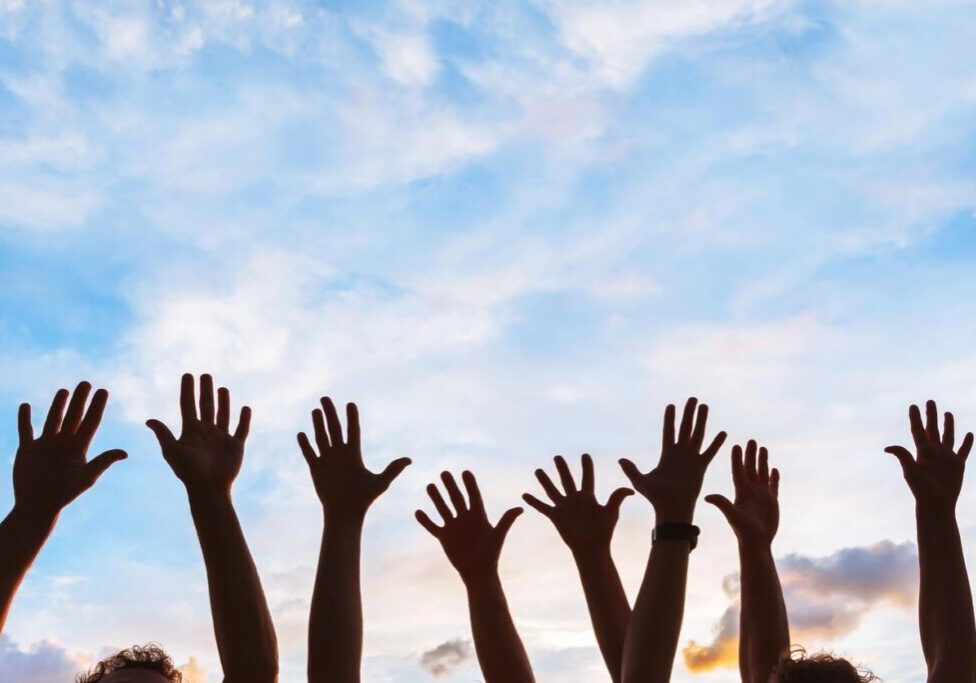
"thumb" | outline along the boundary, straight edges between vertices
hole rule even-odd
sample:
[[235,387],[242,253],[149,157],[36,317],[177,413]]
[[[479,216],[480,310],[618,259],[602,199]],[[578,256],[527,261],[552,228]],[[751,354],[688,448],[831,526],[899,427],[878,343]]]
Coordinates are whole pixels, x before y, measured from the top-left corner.
[[639,469],[630,459],[623,458],[618,461],[624,473],[635,487],[635,489],[642,475]]
[[395,480],[404,469],[412,463],[411,459],[407,457],[399,458],[391,462],[380,475],[384,483],[387,487]]
[[495,528],[496,531],[499,535],[500,542],[503,542],[516,519],[523,513],[524,509],[520,507],[516,507],[508,510],[503,514]]
[[904,474],[906,478],[910,475],[915,464],[915,459],[911,453],[906,448],[899,446],[889,446],[884,449],[885,452],[895,456],[901,465]]
[[626,497],[633,495],[634,491],[632,489],[621,487],[612,492],[605,506],[616,514],[619,513],[619,509]]
[[158,420],[150,419],[145,424],[155,435],[161,447],[164,451],[175,445],[177,440],[167,426]]
[[113,464],[127,458],[127,454],[124,450],[118,449],[113,449],[102,453],[89,461],[86,467],[93,483],[98,480],[103,473]]
[[727,497],[717,494],[711,494],[704,497],[705,501],[719,509],[731,525],[733,523],[735,513],[733,504]]

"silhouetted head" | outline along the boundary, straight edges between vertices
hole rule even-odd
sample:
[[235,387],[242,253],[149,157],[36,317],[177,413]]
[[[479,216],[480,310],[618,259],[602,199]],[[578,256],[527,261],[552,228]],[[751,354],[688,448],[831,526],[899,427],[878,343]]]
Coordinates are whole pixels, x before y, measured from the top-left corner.
[[855,666],[845,659],[835,657],[828,653],[818,653],[810,656],[801,648],[795,648],[783,657],[769,678],[769,683],[869,683],[879,680],[874,675]]
[[142,646],[134,646],[97,663],[87,674],[80,674],[76,679],[76,683],[181,683],[182,676],[166,653],[158,646],[153,643]]

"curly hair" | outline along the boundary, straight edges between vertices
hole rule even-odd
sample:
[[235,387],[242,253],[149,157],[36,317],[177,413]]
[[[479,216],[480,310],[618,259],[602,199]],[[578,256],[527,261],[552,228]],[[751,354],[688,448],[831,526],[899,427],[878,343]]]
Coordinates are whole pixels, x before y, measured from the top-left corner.
[[98,663],[85,674],[79,674],[76,678],[76,683],[97,683],[110,674],[124,669],[144,669],[159,673],[172,683],[182,683],[182,674],[176,668],[170,658],[158,644],[150,643],[142,646],[136,645],[122,651]]
[[800,646],[785,652],[770,676],[768,683],[880,683],[880,679],[870,672],[855,666],[845,659],[836,657],[830,653],[822,652],[810,655]]

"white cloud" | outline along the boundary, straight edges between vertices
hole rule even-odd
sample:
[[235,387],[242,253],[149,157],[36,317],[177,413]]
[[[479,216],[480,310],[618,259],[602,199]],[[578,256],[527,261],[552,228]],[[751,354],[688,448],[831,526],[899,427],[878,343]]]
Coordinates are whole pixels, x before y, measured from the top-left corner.
[[78,672],[87,666],[90,660],[87,656],[68,652],[61,644],[48,640],[34,643],[24,650],[6,635],[1,635],[0,640],[0,678],[19,683],[50,683],[54,681],[71,681]]
[[586,60],[594,75],[606,86],[617,88],[630,85],[653,58],[679,40],[765,17],[776,4],[775,0],[693,0],[676,4],[664,1],[615,0],[611,2],[569,2],[562,0],[549,0],[543,3],[559,28],[562,39],[567,46]]

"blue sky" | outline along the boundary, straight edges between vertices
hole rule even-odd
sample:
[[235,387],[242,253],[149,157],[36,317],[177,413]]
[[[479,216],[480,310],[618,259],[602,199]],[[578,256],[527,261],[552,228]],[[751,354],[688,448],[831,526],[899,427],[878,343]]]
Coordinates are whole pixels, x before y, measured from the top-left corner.
[[[175,420],[179,373],[209,371],[256,410],[251,442],[235,496],[276,614],[286,683],[302,680],[305,626],[321,518],[293,437],[321,393],[360,403],[370,464],[409,454],[416,463],[372,513],[366,536],[367,681],[426,681],[419,656],[442,643],[469,636],[462,590],[440,550],[411,519],[426,484],[443,468],[474,468],[496,513],[535,487],[531,471],[557,453],[593,452],[604,491],[623,483],[615,459],[624,455],[652,463],[664,404],[692,393],[710,402],[715,427],[765,442],[783,471],[783,525],[776,552],[810,557],[816,572],[791,577],[798,641],[852,655],[892,682],[923,681],[908,571],[882,576],[852,617],[850,596],[830,583],[891,552],[902,568],[913,532],[911,501],[885,445],[907,441],[907,403],[936,397],[971,429],[976,420],[972,263],[976,254],[976,10],[966,2],[781,2],[770,0],[455,2],[73,2],[0,0],[0,403],[2,452],[13,455],[17,403],[45,404],[57,388],[87,377],[110,390],[113,399],[96,447],[124,447],[133,455],[66,512],[20,594],[0,648],[0,670],[30,683],[60,677],[113,648],[154,639],[181,661],[196,660],[190,683],[218,680],[202,567],[182,493],[142,423],[149,416]],[[569,557],[546,521],[527,513],[514,530],[502,567],[516,617],[542,681],[605,680]],[[730,601],[721,584],[736,569],[735,546],[718,513],[700,509],[704,538],[693,563],[683,641],[709,642]],[[645,503],[629,500],[614,550],[632,597],[648,550],[650,517]],[[970,481],[959,507],[970,563],[976,567],[976,490]],[[679,663],[675,681],[730,681],[731,668],[691,672]],[[724,460],[705,482],[710,492],[730,489]],[[466,681],[478,676],[470,659],[441,680]],[[832,631],[815,618],[840,614]]]

